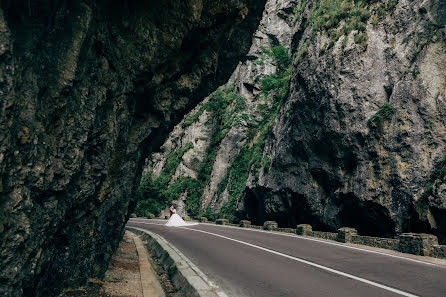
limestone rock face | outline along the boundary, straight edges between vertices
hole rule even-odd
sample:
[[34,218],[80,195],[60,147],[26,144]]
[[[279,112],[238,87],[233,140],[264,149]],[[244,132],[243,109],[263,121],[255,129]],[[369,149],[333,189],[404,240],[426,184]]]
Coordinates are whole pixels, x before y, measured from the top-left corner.
[[[367,8],[371,16],[364,12],[362,33],[354,29],[346,35],[316,29],[314,6],[317,1],[308,1],[296,21],[293,38],[294,64],[288,98],[281,108],[272,133],[266,144],[264,153],[271,157],[269,171],[261,170],[258,182],[249,182],[245,203],[246,215],[258,221],[273,219],[284,225],[312,224],[314,228],[334,230],[340,227],[355,227],[362,234],[391,236],[403,231],[434,232],[445,242],[446,228],[443,222],[446,214],[446,201],[444,181],[444,158],[446,154],[446,34],[443,1],[421,1],[399,0],[372,4]],[[340,31],[346,20],[334,28]]]
[[135,204],[133,190],[140,180],[144,158],[154,149],[161,145],[168,132],[198,101],[227,80],[240,59],[249,50],[252,35],[258,25],[265,2],[256,0],[228,1],[195,0],[137,1],[65,1],[53,0],[31,1],[7,1],[1,1],[0,19],[0,296],[52,296],[64,287],[78,285],[91,276],[99,276],[105,271],[109,260],[123,234],[123,227]]
[[[195,180],[199,179],[200,199],[193,215],[197,215],[206,211],[224,216],[231,212],[227,208],[243,210],[243,200],[238,197],[243,191],[248,176],[250,157],[239,165],[234,165],[244,152],[249,151],[257,141],[268,118],[273,113],[275,98],[263,95],[260,86],[261,79],[275,72],[276,67],[270,57],[264,53],[273,46],[282,45],[285,51],[290,51],[294,21],[294,11],[297,1],[268,0],[260,24],[253,36],[252,45],[246,57],[242,59],[230,78],[220,89],[223,94],[210,96],[204,100],[181,121],[173,130],[159,152],[152,154],[147,163],[145,174],[151,174],[153,179],[157,179],[166,167],[166,163],[173,152],[180,150],[188,144],[193,144],[184,154],[169,182],[171,188],[175,187],[175,181],[180,177],[189,177]],[[215,107],[224,111],[220,113],[210,108],[209,103],[218,100],[212,96],[234,96],[238,98],[226,106]],[[193,206],[182,208],[183,199],[190,204],[190,190],[177,194],[173,203],[178,204],[185,215]],[[245,167],[243,173],[236,173],[234,166]],[[236,179],[240,185],[238,189],[231,188]],[[167,208],[159,214],[163,218],[168,212]],[[227,213],[221,213],[225,207]]]

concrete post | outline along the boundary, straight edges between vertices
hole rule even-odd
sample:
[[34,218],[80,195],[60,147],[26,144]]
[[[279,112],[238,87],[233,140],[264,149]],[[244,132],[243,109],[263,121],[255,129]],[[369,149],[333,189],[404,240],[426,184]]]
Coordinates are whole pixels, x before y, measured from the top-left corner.
[[155,215],[153,214],[148,214],[148,218],[151,219],[155,219]]
[[308,235],[307,234],[307,232],[311,232],[312,230],[312,226],[308,224],[298,224],[296,228],[296,234],[304,236]]
[[192,219],[188,216],[184,216],[183,219],[185,221],[189,221]]
[[251,226],[251,222],[248,220],[241,220],[240,223],[240,227],[247,227]]
[[228,219],[217,219],[216,222],[216,224],[222,225],[226,225],[230,222],[229,221]]
[[347,243],[351,242],[353,236],[357,235],[357,230],[354,228],[345,227],[338,229],[337,240],[337,241],[345,243]]
[[205,217],[200,217],[199,220],[201,222],[206,222],[209,220]]
[[264,224],[264,229],[266,230],[270,230],[270,231],[275,229],[279,227],[278,226],[277,222],[273,221],[265,221]]
[[438,238],[434,235],[422,233],[403,233],[399,235],[399,248],[401,252],[425,256],[429,256],[432,252],[434,248],[434,245],[438,245]]

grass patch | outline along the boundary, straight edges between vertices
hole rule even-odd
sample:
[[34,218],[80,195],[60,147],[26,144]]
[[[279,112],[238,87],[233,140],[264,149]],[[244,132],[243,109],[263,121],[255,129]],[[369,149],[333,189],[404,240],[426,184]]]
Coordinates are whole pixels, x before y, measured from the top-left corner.
[[375,127],[382,124],[385,121],[390,121],[397,110],[391,105],[392,104],[386,103],[375,113],[375,115],[370,118],[367,123],[370,126]]
[[[326,31],[330,39],[327,49],[331,48],[339,39],[343,35],[348,36],[352,30],[356,30],[360,33],[366,34],[366,24],[371,16],[371,13],[367,6],[367,2],[364,0],[320,0],[310,15],[310,23],[314,30],[319,31]],[[362,38],[358,38],[356,43],[364,43],[367,39],[363,37]],[[340,29],[339,27],[342,22],[343,24]]]
[[[320,52],[321,54],[333,47],[340,38],[345,36],[342,46],[345,47],[347,42],[347,37],[352,31],[356,30],[355,36],[354,40],[355,44],[367,45],[367,37],[366,26],[369,21],[375,25],[393,11],[398,2],[397,0],[393,0],[386,2],[379,1],[375,2],[364,0],[315,0],[312,4],[308,16],[307,27],[311,27],[312,31],[305,40],[300,40],[296,56],[297,61],[304,55],[308,47],[307,42],[311,42],[317,32],[326,32],[329,38],[328,42],[321,47]],[[295,9],[295,22],[299,19],[304,12],[309,1],[305,0],[299,2]]]

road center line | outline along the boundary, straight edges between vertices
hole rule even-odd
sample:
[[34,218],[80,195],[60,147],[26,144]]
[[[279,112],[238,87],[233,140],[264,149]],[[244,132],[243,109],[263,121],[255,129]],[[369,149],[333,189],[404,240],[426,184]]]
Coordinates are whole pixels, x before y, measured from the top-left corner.
[[[307,237],[295,234],[283,233],[279,233],[263,230],[253,229],[247,228],[243,228],[243,231],[252,232],[258,232],[265,233],[273,235],[290,237],[310,241],[319,242],[325,244],[337,246],[343,248],[356,250],[364,252],[386,256],[426,265],[439,267],[444,269],[444,265],[442,265],[425,261],[392,254],[384,252],[372,250],[354,246],[352,246],[336,242],[332,242],[328,240],[324,240],[316,238]],[[159,225],[163,225],[165,224],[147,223],[148,219],[137,218],[133,218],[129,222],[133,222],[137,223]],[[223,225],[212,225],[213,227],[228,228],[239,229],[240,227],[227,226]],[[203,227],[209,224],[202,224]],[[157,221],[166,222],[161,220],[154,220]]]
[[285,254],[272,250],[259,246],[242,241],[231,238],[217,234],[205,231],[183,227],[178,227],[176,228],[186,229],[191,231],[200,232],[206,234],[211,235],[235,242],[255,248],[277,255],[299,262],[336,274],[371,285],[403,296],[414,297],[418,296],[390,287],[362,278],[346,273],[315,263],[299,258]]

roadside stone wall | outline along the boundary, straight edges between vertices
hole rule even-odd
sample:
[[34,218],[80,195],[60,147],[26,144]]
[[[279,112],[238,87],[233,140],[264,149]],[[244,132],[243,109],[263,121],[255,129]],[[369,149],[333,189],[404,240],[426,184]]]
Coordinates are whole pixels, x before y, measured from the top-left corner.
[[336,240],[338,234],[336,233],[329,232],[315,231],[310,231],[306,233],[306,236],[314,237],[319,238],[331,240]]
[[[313,231],[311,225],[307,224],[301,224],[296,226],[296,228],[279,228],[277,222],[273,221],[265,221],[263,226],[252,225],[250,221],[246,220],[242,220],[237,224],[228,223],[226,219],[217,219],[215,224],[225,225],[229,226],[271,231],[289,233],[294,233],[298,235],[324,239],[347,243],[357,244],[386,249],[417,255],[446,259],[446,245],[439,245],[437,237],[431,234],[419,233],[402,233],[396,238],[386,238],[366,236],[362,236],[358,234],[356,229],[348,227],[339,228],[337,233],[320,231]],[[215,223],[202,220],[204,218],[196,218],[203,223]]]
[[361,236],[357,235],[352,237],[351,243],[364,245],[388,249],[392,250],[399,251],[399,240],[397,239],[384,238],[365,236]]
[[435,245],[432,254],[430,256],[437,258],[441,258],[446,259],[446,246],[444,245],[437,245],[436,247]]

